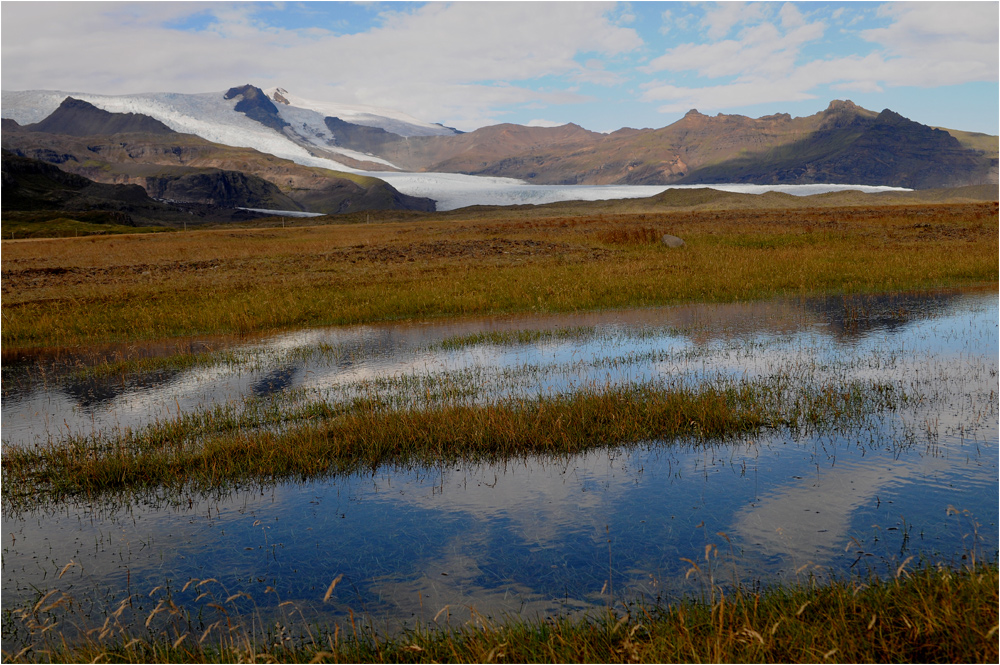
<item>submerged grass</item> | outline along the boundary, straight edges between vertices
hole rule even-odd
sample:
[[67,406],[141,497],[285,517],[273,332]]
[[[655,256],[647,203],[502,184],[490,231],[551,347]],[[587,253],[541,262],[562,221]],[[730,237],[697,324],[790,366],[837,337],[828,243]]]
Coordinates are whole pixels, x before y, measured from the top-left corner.
[[318,477],[390,465],[431,465],[458,460],[488,461],[536,455],[568,455],[598,446],[650,441],[709,440],[771,428],[831,427],[862,418],[878,409],[894,407],[907,397],[888,383],[856,384],[792,389],[789,380],[775,377],[764,380],[707,382],[696,387],[661,382],[586,389],[563,395],[506,398],[485,404],[469,403],[469,394],[444,388],[420,408],[401,408],[385,397],[359,397],[345,403],[309,402],[295,404],[255,401],[239,412],[230,406],[181,416],[134,431],[71,438],[31,448],[6,447],[2,458],[4,507],[15,510],[72,496],[96,497],[103,494],[188,486],[204,492],[240,482],[270,482],[281,479]]
[[432,349],[455,350],[485,344],[498,345],[520,345],[560,340],[593,338],[596,334],[596,328],[592,326],[580,326],[569,328],[560,328],[549,330],[523,329],[508,331],[489,331],[449,337],[427,348]]
[[192,368],[227,364],[237,365],[239,361],[233,352],[202,352],[193,354],[181,353],[158,357],[132,358],[101,363],[90,366],[82,365],[67,372],[66,379],[70,380],[117,379],[124,380],[134,376],[160,371],[174,372]]
[[[189,614],[168,599],[160,602],[144,622],[121,619],[133,599],[127,597],[103,624],[87,630],[51,613],[72,603],[72,599],[57,592],[5,617],[5,634],[17,636],[18,651],[3,649],[5,662],[527,662],[984,662],[998,660],[998,565],[974,563],[959,570],[927,566],[908,572],[901,565],[894,580],[860,579],[772,587],[758,593],[739,588],[727,594],[714,588],[711,600],[683,600],[669,605],[633,606],[576,619],[565,617],[531,621],[518,618],[498,624],[473,612],[473,619],[460,626],[418,628],[393,637],[380,636],[351,618],[345,625],[309,625],[293,602],[281,603],[285,617],[276,621],[252,620],[249,625],[226,610],[236,596],[211,604],[217,611],[217,620]],[[66,640],[66,631],[82,636],[78,640]],[[200,589],[207,581],[192,580]]]

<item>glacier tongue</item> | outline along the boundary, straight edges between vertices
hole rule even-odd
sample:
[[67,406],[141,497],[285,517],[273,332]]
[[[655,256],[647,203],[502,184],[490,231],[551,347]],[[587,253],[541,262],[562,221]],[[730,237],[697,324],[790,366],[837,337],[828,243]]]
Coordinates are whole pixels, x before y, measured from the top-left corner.
[[536,205],[566,201],[592,201],[649,197],[670,189],[693,189],[709,187],[721,191],[754,194],[776,191],[801,196],[835,191],[858,190],[865,192],[908,191],[904,188],[879,186],[829,184],[785,185],[720,184],[704,185],[536,185],[510,178],[476,176],[446,173],[372,173],[367,174],[384,180],[404,194],[435,199],[438,211],[446,211],[473,205]]

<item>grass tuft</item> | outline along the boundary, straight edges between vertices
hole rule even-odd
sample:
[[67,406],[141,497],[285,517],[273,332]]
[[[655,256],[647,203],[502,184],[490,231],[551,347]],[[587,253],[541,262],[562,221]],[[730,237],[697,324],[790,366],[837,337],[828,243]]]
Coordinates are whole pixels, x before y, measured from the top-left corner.
[[[293,603],[282,603],[284,614],[276,620],[240,616],[232,606],[235,596],[208,602],[218,616],[202,611],[195,616],[165,597],[145,617],[128,613],[133,597],[124,599],[103,624],[90,628],[85,618],[76,622],[57,611],[74,609],[74,599],[54,591],[33,605],[8,612],[4,621],[4,662],[296,662],[415,663],[448,662],[630,662],[639,663],[694,662],[772,663],[867,662],[997,662],[998,656],[997,626],[1000,578],[996,563],[971,565],[958,570],[933,565],[902,573],[894,579],[836,580],[822,585],[800,584],[772,587],[758,593],[739,588],[728,594],[717,592],[711,601],[683,600],[667,605],[638,605],[580,618],[513,619],[497,623],[473,612],[473,619],[461,626],[419,627],[395,636],[381,636],[352,617],[342,625],[310,625]],[[212,598],[212,580],[190,581]]]
[[654,442],[706,442],[783,426],[794,429],[835,426],[857,420],[906,398],[898,389],[880,384],[792,389],[780,377],[764,380],[706,383],[693,388],[662,382],[586,389],[564,395],[508,398],[485,404],[469,403],[466,393],[445,386],[421,406],[401,406],[390,396],[359,396],[345,403],[308,402],[291,406],[281,401],[250,401],[242,411],[227,405],[158,422],[139,430],[84,437],[76,436],[30,448],[4,447],[2,495],[6,509],[17,509],[74,496],[96,497],[109,494],[141,492],[161,487],[207,491],[242,482],[268,483],[287,478],[320,477],[388,466],[431,465],[459,460],[488,461],[516,459],[531,455],[564,456],[601,446]]

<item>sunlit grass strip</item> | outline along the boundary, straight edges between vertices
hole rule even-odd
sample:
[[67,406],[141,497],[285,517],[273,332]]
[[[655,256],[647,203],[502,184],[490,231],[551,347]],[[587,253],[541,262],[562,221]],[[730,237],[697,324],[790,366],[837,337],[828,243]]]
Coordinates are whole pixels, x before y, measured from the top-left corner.
[[[557,312],[669,305],[688,302],[730,302],[778,297],[922,289],[995,283],[998,267],[995,205],[985,205],[825,210],[793,214],[781,210],[568,217],[524,220],[516,212],[501,220],[441,220],[274,230],[263,233],[207,232],[12,243],[4,248],[3,349],[224,333],[239,334],[317,326],[456,316],[487,316],[520,312]],[[678,252],[655,244],[608,244],[599,239],[606,230],[650,225],[684,238],[687,246]],[[427,250],[442,241],[458,248],[496,241],[497,235],[507,241],[532,242],[555,248],[528,254],[451,255]],[[386,260],[383,251],[409,259]]]
[[[959,570],[925,567],[909,572],[902,569],[895,579],[834,581],[823,585],[775,586],[759,594],[741,590],[709,602],[686,600],[667,606],[635,606],[622,616],[610,611],[584,619],[527,620],[516,618],[499,624],[480,616],[460,627],[413,630],[396,637],[381,637],[352,623],[342,626],[309,626],[289,607],[287,620],[254,630],[226,620],[186,632],[166,628],[148,633],[142,625],[122,624],[116,614],[78,644],[64,640],[58,623],[39,605],[12,613],[11,623],[18,622],[24,649],[16,653],[3,650],[5,662],[372,662],[376,663],[443,662],[636,662],[640,663],[687,662],[998,662],[998,570],[995,564],[976,564]],[[156,612],[184,617],[184,610],[171,604],[158,606]],[[45,601],[53,605],[63,600],[57,595]]]
[[446,397],[418,408],[394,408],[382,398],[361,398],[340,406],[319,402],[292,405],[255,403],[241,413],[221,406],[202,414],[192,414],[113,436],[75,437],[30,449],[5,449],[3,457],[3,495],[6,506],[23,506],[74,495],[95,496],[103,493],[187,485],[206,491],[240,481],[265,482],[287,478],[309,478],[389,465],[430,465],[462,459],[492,461],[534,455],[570,455],[593,447],[645,441],[706,440],[779,427],[833,426],[893,406],[906,397],[896,388],[880,383],[792,390],[784,380],[765,380],[706,384],[694,388],[662,383],[587,389],[565,395],[506,399],[481,406]]

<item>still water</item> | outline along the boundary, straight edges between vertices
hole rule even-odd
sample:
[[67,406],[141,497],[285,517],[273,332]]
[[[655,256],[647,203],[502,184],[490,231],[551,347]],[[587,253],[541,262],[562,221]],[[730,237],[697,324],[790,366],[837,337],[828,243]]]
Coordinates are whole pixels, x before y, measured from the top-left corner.
[[[243,591],[246,611],[266,612],[288,600],[310,621],[339,620],[353,612],[383,630],[424,622],[568,613],[635,600],[664,601],[734,583],[753,584],[855,574],[892,575],[903,562],[960,564],[971,556],[995,560],[997,555],[998,313],[996,292],[938,292],[931,294],[819,299],[311,330],[251,340],[188,340],[4,357],[2,432],[4,446],[53,445],[69,435],[111,433],[220,404],[236,408],[263,400],[346,400],[357,394],[391,396],[404,406],[428,403],[436,393],[474,402],[665,378],[687,382],[785,375],[806,386],[878,379],[907,394],[906,404],[847,428],[828,432],[776,431],[718,442],[644,443],[565,457],[530,457],[497,464],[461,464],[412,469],[383,468],[354,475],[238,488],[221,495],[149,496],[119,504],[79,501],[3,515],[3,608],[17,607],[53,587],[106,608],[132,593],[148,600],[169,592],[177,603],[195,609],[198,592],[208,590],[221,600]],[[96,359],[170,356],[200,352],[201,361],[100,378],[84,369]],[[190,579],[215,581],[181,591]]]

